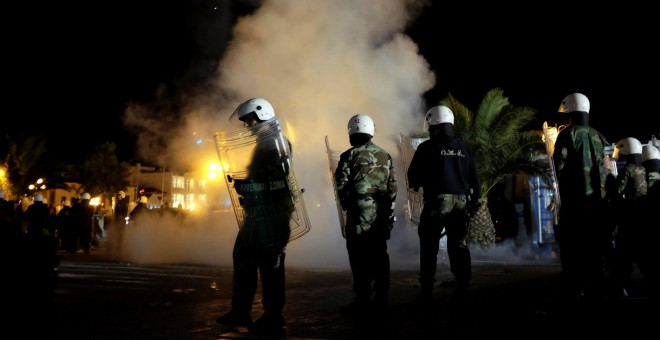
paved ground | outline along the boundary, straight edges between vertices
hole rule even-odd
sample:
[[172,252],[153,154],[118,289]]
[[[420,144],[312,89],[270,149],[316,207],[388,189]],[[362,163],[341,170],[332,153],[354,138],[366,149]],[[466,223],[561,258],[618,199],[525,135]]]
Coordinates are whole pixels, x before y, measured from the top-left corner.
[[[655,333],[654,327],[658,320],[657,301],[639,298],[608,299],[598,304],[560,304],[554,298],[561,267],[555,262],[531,260],[522,264],[510,264],[494,258],[475,258],[469,301],[466,308],[456,308],[450,303],[451,277],[446,264],[440,264],[438,272],[439,283],[435,290],[435,300],[428,310],[411,303],[418,294],[417,270],[393,270],[389,309],[379,318],[355,320],[344,319],[338,312],[339,307],[352,301],[350,270],[344,269],[287,268],[287,302],[284,312],[287,323],[285,339],[402,339],[478,337],[537,338],[565,336],[632,336]],[[264,338],[251,335],[247,329],[225,327],[215,323],[216,318],[229,310],[232,267],[178,264],[164,265],[137,265],[116,261],[97,249],[90,254],[61,254],[57,289],[50,301],[26,301],[19,309],[9,311],[11,316],[7,338],[82,339],[225,339]],[[252,317],[257,318],[261,311],[258,295]]]

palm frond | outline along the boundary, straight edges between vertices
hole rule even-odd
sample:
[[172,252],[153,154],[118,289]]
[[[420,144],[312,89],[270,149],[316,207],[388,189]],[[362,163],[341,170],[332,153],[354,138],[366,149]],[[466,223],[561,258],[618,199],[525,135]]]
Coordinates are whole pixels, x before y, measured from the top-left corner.
[[473,112],[471,111],[464,105],[449,93],[448,96],[441,100],[440,104],[446,106],[450,108],[454,114],[454,125],[457,133],[459,137],[466,141],[466,142],[472,140],[471,136],[472,136],[474,116]]
[[504,108],[510,105],[508,98],[503,96],[503,90],[499,88],[496,88],[489,91],[482,100],[477,113],[475,123],[475,129],[483,131],[492,127],[494,121],[500,118],[502,112],[506,112]]
[[533,176],[540,176],[548,182],[551,178],[551,174],[547,158],[542,157],[545,153],[545,146],[540,136],[540,131],[521,131],[524,127],[537,118],[537,112],[534,108],[513,106],[500,88],[496,88],[489,91],[481,102],[476,114],[471,111],[450,94],[440,102],[447,106],[454,112],[456,132],[465,141],[475,157],[482,182],[482,198],[486,198],[490,190],[496,185],[518,174],[525,174]]

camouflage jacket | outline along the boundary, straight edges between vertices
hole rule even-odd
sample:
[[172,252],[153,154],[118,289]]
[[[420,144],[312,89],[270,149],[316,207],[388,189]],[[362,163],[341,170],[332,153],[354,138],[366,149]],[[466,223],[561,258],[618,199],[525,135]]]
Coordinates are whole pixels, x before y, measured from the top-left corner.
[[605,186],[606,173],[604,149],[608,143],[601,133],[587,125],[573,125],[560,132],[555,143],[555,149],[553,155],[553,160],[557,174],[560,195],[564,205],[570,204],[569,200],[579,200],[591,196],[595,193],[601,193]]
[[[643,162],[643,166],[646,168],[647,184],[649,189],[654,187],[654,185],[660,186],[660,179],[660,160],[656,159],[650,159]],[[657,187],[653,190],[659,190]]]
[[397,183],[392,158],[386,151],[370,141],[364,145],[353,147],[341,154],[334,176],[337,194],[343,209],[347,212],[348,225],[362,224],[362,230],[368,230],[371,223],[375,221],[376,215],[369,221],[359,222],[351,219],[352,211],[359,210],[365,205],[357,202],[365,200],[375,202],[378,207],[374,212],[387,218],[394,211],[397,192]]
[[633,203],[637,200],[646,195],[648,187],[647,186],[646,170],[643,166],[632,163],[626,164],[618,175],[616,180],[619,197],[623,202]]

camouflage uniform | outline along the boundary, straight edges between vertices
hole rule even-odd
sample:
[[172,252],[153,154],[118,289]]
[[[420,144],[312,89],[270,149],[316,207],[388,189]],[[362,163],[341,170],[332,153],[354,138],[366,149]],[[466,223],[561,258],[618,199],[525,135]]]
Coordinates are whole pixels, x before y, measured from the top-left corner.
[[603,293],[604,274],[603,267],[605,257],[612,242],[612,231],[606,215],[607,207],[601,191],[605,187],[604,148],[608,143],[603,135],[593,128],[584,124],[574,124],[563,130],[558,134],[553,155],[553,160],[557,174],[558,185],[562,203],[559,212],[559,222],[555,229],[560,253],[564,293],[570,298],[577,298],[582,291],[586,295],[599,295]]
[[353,277],[353,289],[356,295],[356,302],[363,304],[371,300],[372,285],[373,282],[374,302],[386,304],[390,283],[390,262],[387,250],[387,241],[390,236],[390,228],[389,217],[393,214],[397,192],[397,182],[391,157],[385,150],[370,141],[363,145],[353,147],[341,154],[334,176],[338,197],[342,207],[346,212],[346,241],[349,259]]
[[644,217],[642,208],[643,200],[647,192],[647,185],[646,170],[641,164],[641,154],[635,154],[623,156],[625,165],[616,178],[617,197],[614,211],[618,214],[616,219],[618,225],[615,236],[616,252],[616,265],[613,273],[616,293],[623,289],[629,289],[630,278],[633,271],[633,264],[637,263],[642,273],[646,271],[648,264],[644,261],[643,250],[644,239],[649,237],[644,227],[647,223],[640,217]]
[[[660,160],[656,159],[650,159],[643,162],[644,168],[645,166],[647,177],[647,187],[649,188],[649,192],[656,185],[660,186]],[[658,190],[657,186],[655,190]]]

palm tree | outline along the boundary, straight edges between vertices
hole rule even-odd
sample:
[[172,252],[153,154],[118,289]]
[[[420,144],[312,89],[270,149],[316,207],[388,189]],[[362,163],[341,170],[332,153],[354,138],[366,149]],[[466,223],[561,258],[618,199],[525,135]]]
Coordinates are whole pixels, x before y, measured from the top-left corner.
[[455,126],[457,134],[463,139],[474,154],[481,180],[481,196],[478,200],[481,204],[476,214],[471,217],[470,242],[486,249],[495,243],[495,228],[488,207],[488,193],[496,185],[516,175],[522,174],[532,176],[539,176],[548,183],[552,183],[551,171],[549,166],[548,159],[545,155],[545,145],[541,138],[542,130],[532,130],[522,131],[526,126],[537,119],[537,110],[527,107],[519,107],[513,106],[500,88],[494,88],[488,92],[482,100],[476,112],[470,110],[450,94],[439,102],[449,107],[455,115]]
[[8,182],[3,189],[8,191],[8,196],[15,197],[19,197],[28,192],[28,185],[38,178],[44,175],[41,173],[42,159],[46,151],[46,140],[41,136],[31,135],[26,137],[20,136],[17,138],[13,138],[8,135],[6,136],[7,144],[7,152],[4,156],[4,163],[3,165],[6,169]]
[[108,201],[113,194],[128,187],[129,183],[128,179],[130,176],[128,163],[119,161],[116,154],[116,143],[107,141],[107,142],[97,145],[94,153],[87,157],[82,165],[83,185],[83,189],[94,196],[102,196],[102,202]]

